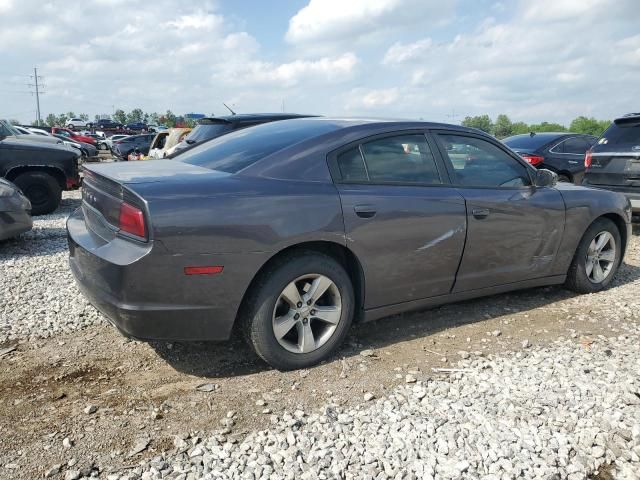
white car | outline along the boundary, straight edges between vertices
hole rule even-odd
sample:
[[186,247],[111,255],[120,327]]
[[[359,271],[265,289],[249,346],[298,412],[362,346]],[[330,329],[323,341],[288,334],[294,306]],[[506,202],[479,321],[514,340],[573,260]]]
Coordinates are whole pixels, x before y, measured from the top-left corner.
[[112,148],[114,140],[115,141],[120,140],[129,136],[131,135],[117,134],[110,137],[108,137],[105,141],[110,150]]
[[52,134],[44,130],[37,128],[27,127],[27,130],[32,133],[37,135],[46,136],[52,136]]
[[83,120],[79,118],[71,118],[67,123],[67,128],[73,129],[78,128],[85,128],[87,127],[87,123]]

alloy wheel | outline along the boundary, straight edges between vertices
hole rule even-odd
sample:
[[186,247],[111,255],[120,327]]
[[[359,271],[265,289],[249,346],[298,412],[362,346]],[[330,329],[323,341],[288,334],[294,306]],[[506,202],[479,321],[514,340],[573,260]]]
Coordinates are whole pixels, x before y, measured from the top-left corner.
[[279,344],[289,352],[306,354],[321,348],[334,334],[342,316],[342,300],[339,290],[333,281],[324,275],[316,274],[307,274],[296,279],[288,284],[279,296],[273,311],[272,326],[274,335]]
[[596,235],[590,244],[587,253],[585,266],[588,279],[593,283],[601,283],[608,277],[613,270],[616,258],[616,244],[613,235],[607,231],[602,231]]

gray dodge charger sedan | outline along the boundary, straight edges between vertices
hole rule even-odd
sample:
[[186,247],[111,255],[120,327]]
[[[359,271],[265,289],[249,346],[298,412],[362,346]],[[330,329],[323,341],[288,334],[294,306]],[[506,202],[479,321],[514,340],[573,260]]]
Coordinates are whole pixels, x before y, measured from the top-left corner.
[[353,321],[367,321],[410,310],[522,288],[559,284],[581,293],[600,291],[610,284],[622,260],[630,234],[631,209],[621,194],[557,183],[553,172],[534,169],[497,140],[472,128],[424,122],[310,118],[275,122],[235,132],[191,149],[176,159],[86,166],[82,206],[67,220],[71,268],[83,293],[126,335],[143,339],[190,340],[225,340],[236,330],[244,334],[259,356],[278,369],[304,368],[325,359],[342,343]]

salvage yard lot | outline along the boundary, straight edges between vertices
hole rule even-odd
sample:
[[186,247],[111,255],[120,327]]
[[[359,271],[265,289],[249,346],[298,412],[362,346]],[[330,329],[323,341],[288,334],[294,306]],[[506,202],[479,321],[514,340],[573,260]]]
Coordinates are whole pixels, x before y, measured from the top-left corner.
[[[143,343],[124,339],[79,295],[68,268],[64,218],[80,203],[78,192],[64,195],[62,206],[55,214],[34,219],[34,231],[0,245],[0,478],[39,478],[48,471],[54,479],[101,473],[99,478],[139,478],[143,470],[174,472],[170,478],[192,471],[197,479],[206,469],[253,472],[256,478],[274,471],[278,478],[321,469],[327,477],[376,477],[379,471],[390,477],[403,470],[421,478],[437,473],[444,477],[524,474],[527,478],[551,477],[584,478],[602,465],[622,478],[640,471],[640,341],[640,231],[635,228],[625,261],[609,291],[579,297],[560,288],[539,288],[451,305],[356,326],[347,344],[333,360],[310,370],[283,373],[268,369],[239,339],[226,344]],[[415,460],[407,447],[393,447],[403,437],[431,453]],[[326,467],[319,456],[310,468],[305,463],[319,452],[315,440],[332,460]],[[511,421],[523,432],[518,439],[504,426]],[[276,444],[280,449],[261,459],[262,448]],[[229,455],[214,455],[219,444]]]

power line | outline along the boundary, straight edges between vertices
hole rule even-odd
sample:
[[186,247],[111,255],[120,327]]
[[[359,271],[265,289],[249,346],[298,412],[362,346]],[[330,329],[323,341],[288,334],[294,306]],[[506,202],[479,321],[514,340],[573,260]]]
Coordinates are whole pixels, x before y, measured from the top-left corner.
[[33,84],[28,84],[28,86],[35,89],[36,102],[37,110],[37,122],[39,126],[42,123],[40,111],[40,104],[39,97],[41,93],[43,94],[46,92],[41,92],[39,88],[44,88],[44,85],[40,84],[39,86],[39,79],[43,78],[37,74],[37,69],[38,68],[34,67],[34,75],[30,77],[33,78],[35,83]]

